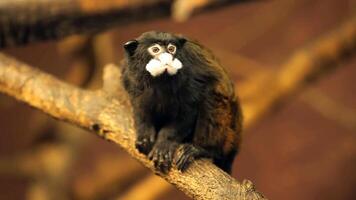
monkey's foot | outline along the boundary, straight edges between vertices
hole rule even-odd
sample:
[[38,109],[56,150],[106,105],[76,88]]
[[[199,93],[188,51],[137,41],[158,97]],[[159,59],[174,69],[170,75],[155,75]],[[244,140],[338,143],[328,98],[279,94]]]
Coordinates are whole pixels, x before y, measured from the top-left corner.
[[146,133],[144,134],[138,135],[136,141],[135,145],[139,152],[144,154],[146,155],[150,154],[149,153],[152,149],[154,145],[156,138],[154,137],[156,137],[154,133]]
[[167,173],[170,169],[172,164],[173,157],[175,153],[176,149],[178,145],[177,144],[172,142],[164,141],[165,142],[156,143],[149,155],[148,158],[154,162],[154,165],[156,169],[163,173]]
[[182,171],[183,172],[187,169],[194,160],[200,158],[204,157],[208,157],[208,156],[205,150],[199,147],[196,147],[190,144],[182,144],[177,150],[176,155],[174,159],[174,162],[178,170]]

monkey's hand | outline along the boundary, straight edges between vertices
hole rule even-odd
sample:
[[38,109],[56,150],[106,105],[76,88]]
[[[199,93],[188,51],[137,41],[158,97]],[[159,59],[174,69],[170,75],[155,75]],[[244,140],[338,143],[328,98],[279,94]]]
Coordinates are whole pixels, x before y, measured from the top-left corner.
[[139,152],[144,154],[146,155],[150,154],[149,153],[152,149],[155,143],[156,139],[156,133],[152,127],[151,129],[147,129],[138,131],[138,133],[135,145]]
[[203,149],[199,147],[197,147],[191,144],[181,144],[177,149],[177,151],[173,162],[176,165],[177,169],[183,172],[186,170],[195,159],[198,159],[203,157],[208,158],[210,157],[207,152]]
[[153,161],[156,169],[163,173],[167,173],[170,170],[175,152],[178,146],[178,144],[174,142],[168,141],[164,141],[156,143],[149,155],[149,159]]

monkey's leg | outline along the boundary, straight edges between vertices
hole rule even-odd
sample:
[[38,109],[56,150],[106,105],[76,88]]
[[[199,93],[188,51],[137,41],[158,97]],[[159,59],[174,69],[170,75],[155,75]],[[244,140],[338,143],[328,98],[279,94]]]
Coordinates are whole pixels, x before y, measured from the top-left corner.
[[209,152],[202,148],[198,146],[192,145],[194,144],[190,144],[186,143],[188,144],[181,144],[177,150],[174,160],[174,162],[178,170],[183,171],[185,171],[190,165],[194,160],[201,158],[211,158],[214,156],[209,153]]
[[190,116],[192,117],[187,118],[183,121],[184,120],[178,120],[180,121],[163,127],[158,133],[156,142],[152,150],[149,155],[149,159],[153,161],[156,168],[161,172],[166,173],[171,167],[172,163],[177,147],[181,144],[183,140],[189,136],[189,134],[192,134],[192,130],[194,126],[194,115]]
[[213,114],[211,119],[203,118],[202,117],[198,119],[197,127],[195,131],[194,138],[192,144],[185,144],[181,147],[179,147],[176,155],[175,162],[178,169],[182,171],[186,170],[193,161],[200,158],[208,158],[212,159],[213,163],[226,172],[229,173],[231,172],[231,165],[235,156],[237,148],[234,143],[235,139],[235,132],[231,131],[226,132],[227,129],[220,125]]
[[234,152],[226,156],[218,155],[215,153],[210,152],[201,147],[193,145],[194,144],[183,144],[178,147],[178,148],[176,152],[176,155],[174,159],[174,162],[177,167],[177,169],[184,172],[190,165],[194,160],[204,158],[209,158],[213,159],[213,163],[223,170],[229,174],[231,174],[231,169],[235,154]]
[[231,151],[228,155],[219,157],[219,158],[214,159],[214,164],[216,165],[227,173],[230,174],[231,174],[232,166],[236,153],[236,151]]
[[175,152],[178,146],[178,143],[173,141],[165,141],[167,142],[162,142],[156,143],[154,147],[148,156],[150,160],[152,160],[156,169],[164,173],[167,173],[171,167]]

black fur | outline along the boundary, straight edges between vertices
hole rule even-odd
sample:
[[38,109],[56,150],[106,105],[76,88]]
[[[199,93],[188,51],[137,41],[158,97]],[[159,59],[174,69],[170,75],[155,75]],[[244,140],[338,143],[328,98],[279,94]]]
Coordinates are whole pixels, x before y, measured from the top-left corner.
[[[235,154],[238,147],[236,144],[228,153],[232,155],[232,160],[222,149],[226,136],[213,136],[215,128],[221,128],[219,119],[215,119],[217,106],[220,101],[220,95],[216,89],[219,82],[224,80],[222,76],[224,72],[214,66],[217,62],[213,56],[202,46],[183,37],[163,32],[148,32],[143,34],[133,42],[129,42],[124,45],[126,52],[124,63],[122,80],[125,88],[129,94],[134,110],[137,135],[136,148],[150,158],[161,172],[167,172],[173,163],[181,170],[185,170],[194,159],[202,157],[210,157],[220,167],[229,172]],[[154,43],[166,46],[171,42],[177,46],[175,57],[182,62],[183,68],[178,71],[176,75],[171,76],[167,72],[157,77],[152,77],[145,67],[152,57],[148,53],[146,49]],[[235,113],[236,117],[231,122],[231,128],[236,127],[240,113]],[[235,100],[233,92],[227,98]],[[232,83],[225,83],[230,87]],[[217,132],[215,134],[226,134]]]

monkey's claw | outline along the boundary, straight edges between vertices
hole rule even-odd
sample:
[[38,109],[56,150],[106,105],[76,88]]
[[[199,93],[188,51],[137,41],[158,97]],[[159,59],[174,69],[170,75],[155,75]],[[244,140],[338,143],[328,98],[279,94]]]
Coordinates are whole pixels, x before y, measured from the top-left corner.
[[147,155],[152,149],[155,142],[155,135],[151,134],[147,134],[145,135],[139,135],[137,138],[135,145],[139,152],[144,154]]
[[156,169],[163,173],[167,173],[170,169],[172,164],[173,157],[177,146],[175,143],[171,143],[166,141],[162,143],[157,143],[153,148],[148,157],[151,161],[152,160]]
[[197,148],[194,146],[190,144],[182,144],[178,149],[174,160],[174,164],[175,164],[178,170],[184,172],[190,165],[194,160],[206,156],[206,153],[201,149]]

